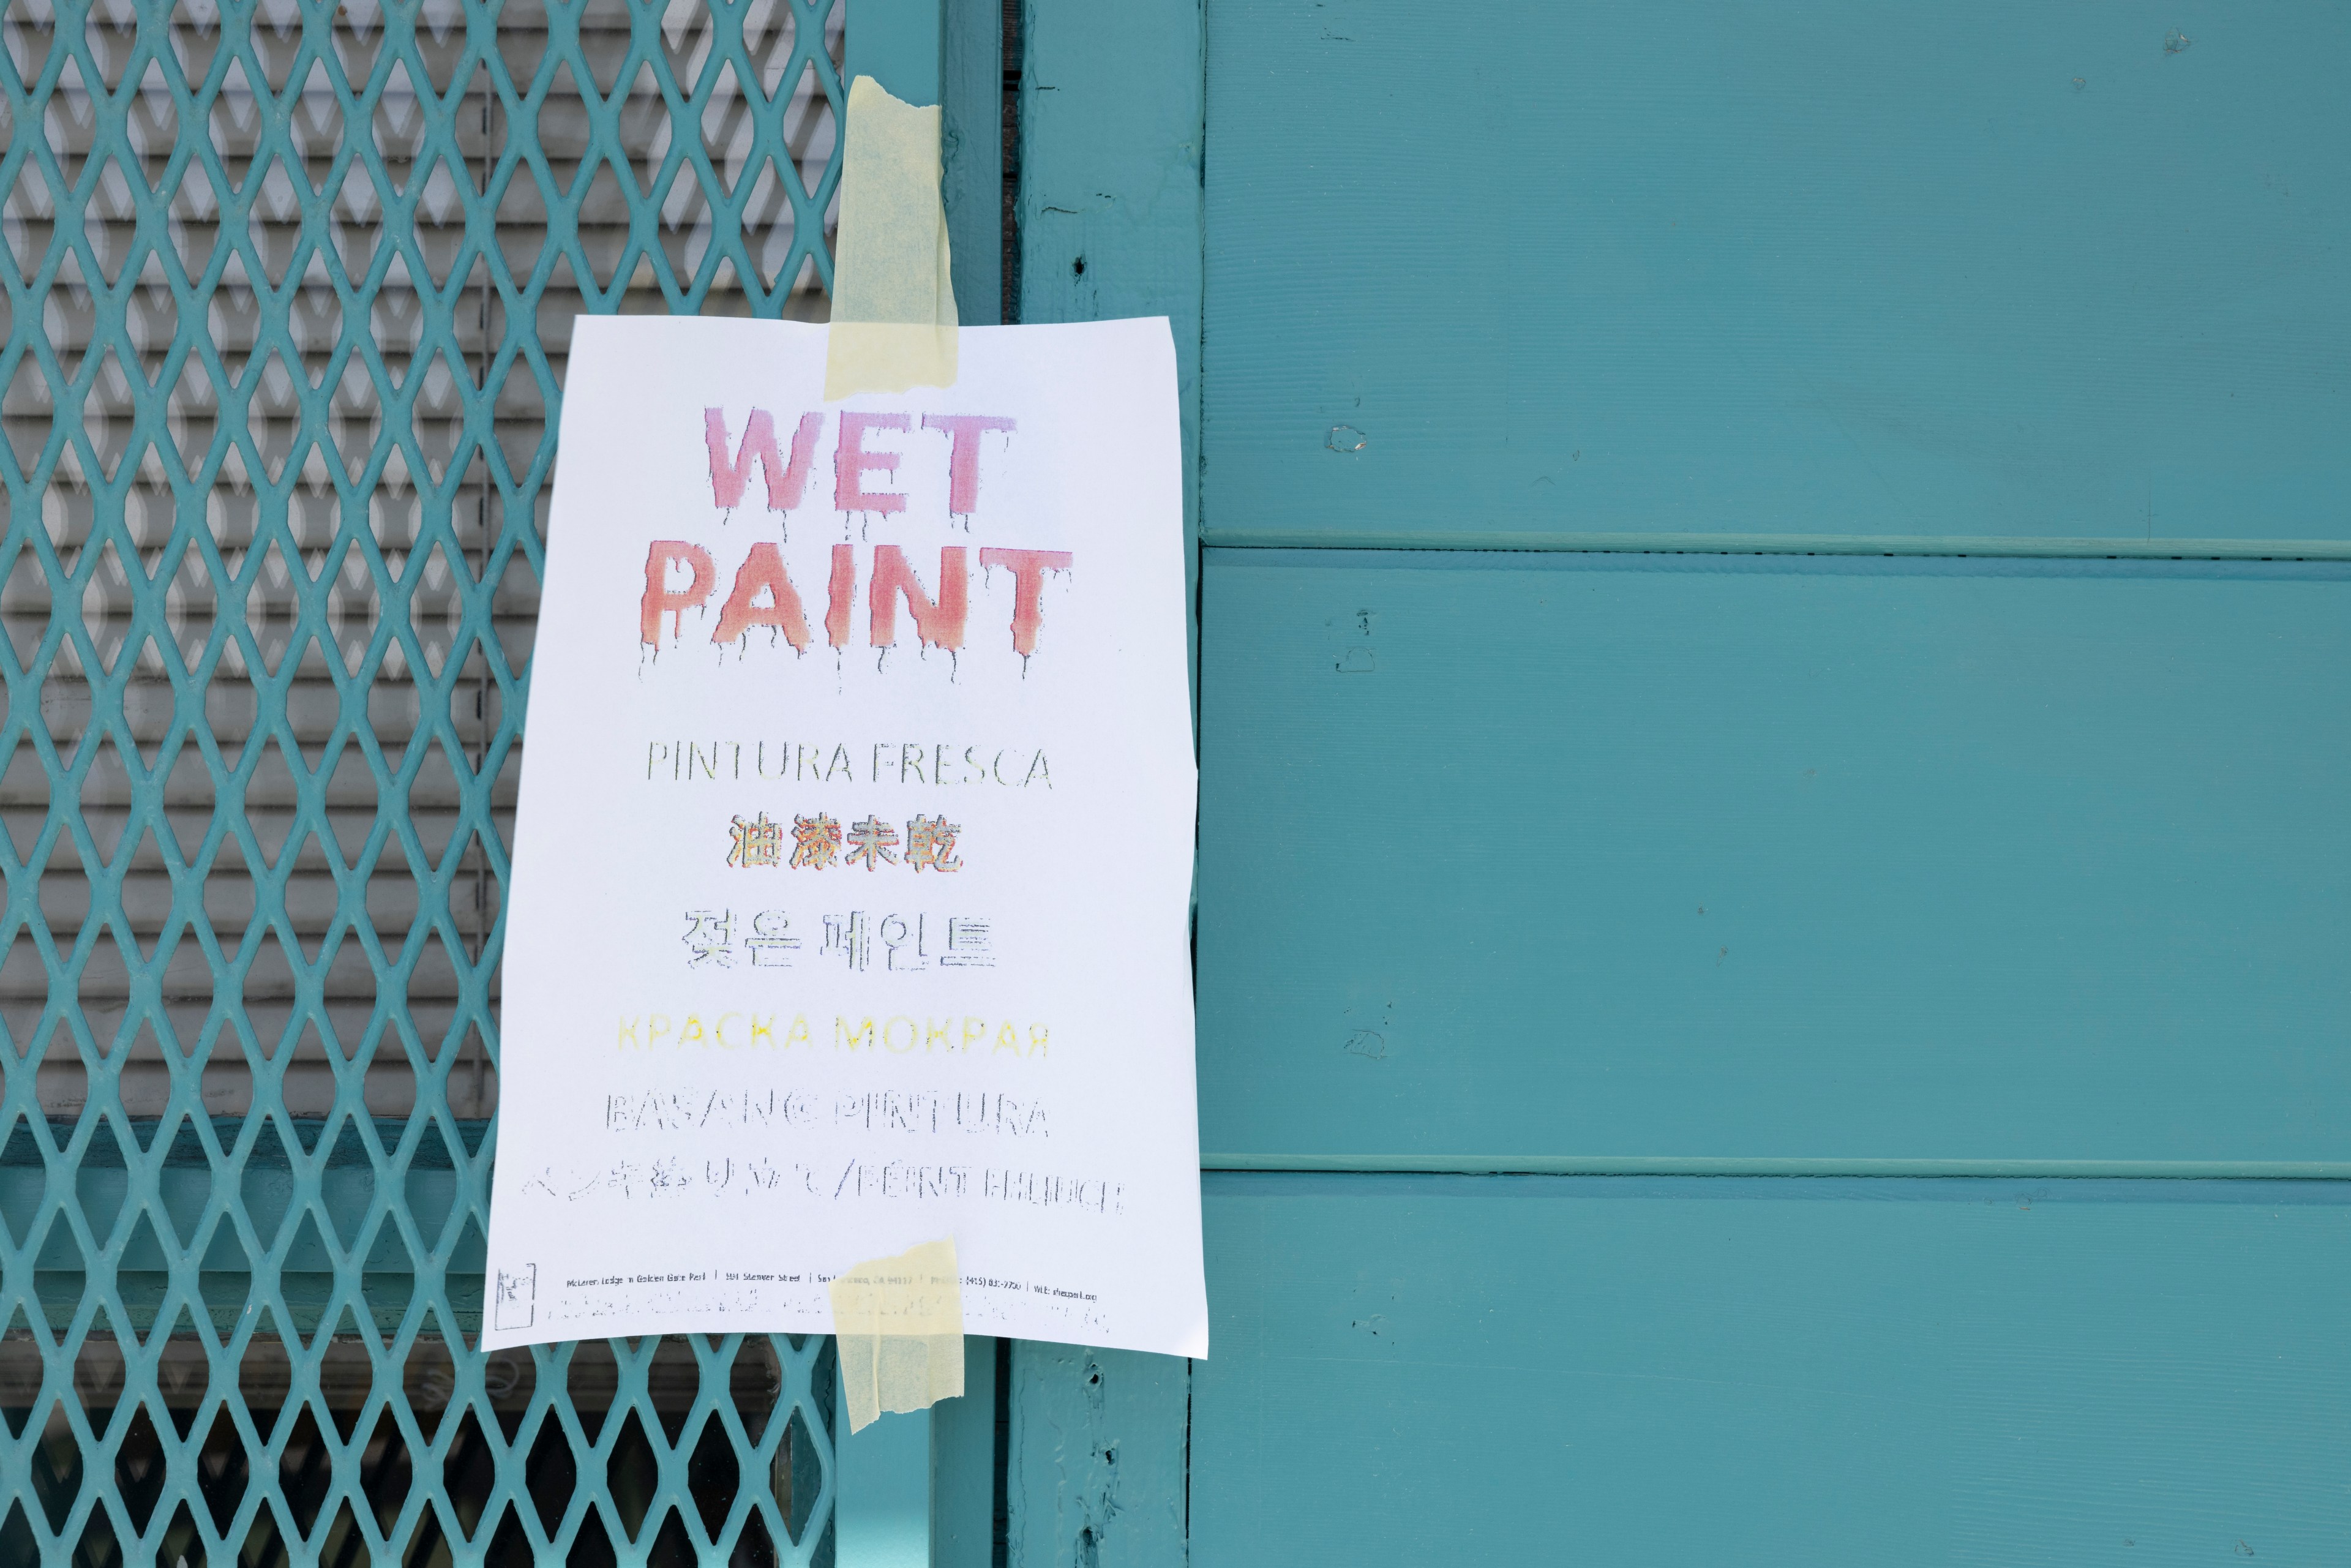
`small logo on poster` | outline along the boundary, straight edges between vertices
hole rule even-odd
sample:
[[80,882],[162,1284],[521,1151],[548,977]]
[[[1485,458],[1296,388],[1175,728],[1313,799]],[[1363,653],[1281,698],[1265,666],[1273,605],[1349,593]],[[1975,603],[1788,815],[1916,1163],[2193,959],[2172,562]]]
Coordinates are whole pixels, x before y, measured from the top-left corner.
[[535,1320],[536,1267],[535,1262],[515,1270],[500,1270],[496,1272],[494,1319],[496,1328],[501,1331],[525,1330],[532,1327]]

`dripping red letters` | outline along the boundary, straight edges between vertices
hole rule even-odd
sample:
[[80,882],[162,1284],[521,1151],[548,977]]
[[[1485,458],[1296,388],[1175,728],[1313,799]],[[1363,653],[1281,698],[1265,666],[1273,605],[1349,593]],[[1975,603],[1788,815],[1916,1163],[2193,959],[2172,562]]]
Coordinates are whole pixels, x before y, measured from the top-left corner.
[[[686,612],[718,606],[709,642],[726,646],[764,627],[802,653],[815,641],[804,601],[777,541],[759,539],[723,565],[701,544],[656,538],[647,548],[639,641],[655,646],[686,637]],[[969,530],[982,508],[989,463],[1018,426],[1012,418],[986,414],[925,414],[917,422],[904,413],[844,411],[837,416],[831,510],[868,520],[906,517],[910,497],[895,484],[914,440],[946,438],[947,524]],[[831,545],[821,624],[828,646],[842,649],[851,642],[853,606],[863,583],[869,646],[884,649],[897,643],[902,605],[918,643],[949,651],[964,649],[972,612],[969,545],[940,546],[935,564],[919,546],[885,543]],[[735,438],[726,411],[711,407],[703,412],[713,505],[728,514],[748,503],[756,473],[768,512],[789,514],[810,501],[809,482],[826,421],[823,413],[805,413],[793,424],[787,452],[773,411],[752,408]],[[1008,637],[982,636],[976,647],[1005,647],[1025,660],[1037,652],[1045,618],[1047,577],[1074,567],[1073,552],[990,544],[977,549],[984,581],[1000,567],[1009,579]],[[997,586],[981,613],[992,621],[1006,590]]]

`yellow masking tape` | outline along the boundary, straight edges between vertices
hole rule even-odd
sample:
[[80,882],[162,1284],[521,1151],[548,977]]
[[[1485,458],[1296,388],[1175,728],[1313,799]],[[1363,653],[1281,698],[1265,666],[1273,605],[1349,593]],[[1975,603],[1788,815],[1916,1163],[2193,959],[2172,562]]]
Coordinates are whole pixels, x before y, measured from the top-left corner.
[[831,402],[862,392],[902,392],[918,385],[951,386],[956,377],[957,319],[951,281],[949,246],[940,193],[940,108],[906,105],[867,76],[853,81],[848,99],[824,397]]
[[840,1369],[852,1433],[872,1422],[882,1411],[911,1412],[964,1393],[963,1319],[955,1246],[951,1239],[920,1245],[902,1254],[859,1264],[831,1281],[830,1290]]

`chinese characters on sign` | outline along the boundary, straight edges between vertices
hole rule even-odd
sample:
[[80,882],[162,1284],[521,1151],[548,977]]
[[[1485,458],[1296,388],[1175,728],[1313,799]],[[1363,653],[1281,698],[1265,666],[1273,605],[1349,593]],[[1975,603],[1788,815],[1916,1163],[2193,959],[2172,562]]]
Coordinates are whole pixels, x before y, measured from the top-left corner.
[[754,821],[747,822],[740,815],[732,819],[733,846],[726,856],[726,863],[749,869],[758,866],[776,866],[782,863],[783,832],[780,825],[772,821],[762,811]]
[[[900,838],[893,825],[871,815],[850,824],[847,853],[842,856],[842,823],[823,812],[791,818],[789,858],[785,852],[785,828],[762,812],[747,821],[739,815],[732,819],[726,864],[745,869],[788,866],[793,869],[821,870],[837,864],[863,865],[870,871],[884,863],[900,864]],[[903,862],[908,869],[951,873],[963,869],[955,849],[961,828],[942,816],[925,817],[918,814],[905,823]]]
[[1164,321],[963,330],[954,387],[823,401],[826,328],[682,319],[583,319],[568,371],[507,925],[486,1347],[623,1334],[829,1332],[828,1282],[852,1265],[951,1238],[969,1332],[1205,1354],[1187,920],[1194,804],[1174,354]]

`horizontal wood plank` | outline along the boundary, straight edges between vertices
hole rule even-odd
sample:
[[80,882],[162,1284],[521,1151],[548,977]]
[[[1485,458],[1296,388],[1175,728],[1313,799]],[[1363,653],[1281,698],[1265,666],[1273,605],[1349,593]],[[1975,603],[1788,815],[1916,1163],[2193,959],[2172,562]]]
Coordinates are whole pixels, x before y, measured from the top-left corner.
[[1970,538],[2142,541],[2351,539],[2351,113],[2336,65],[2351,47],[2351,10],[2311,6],[1986,4],[1963,7],[1670,0],[1665,5],[1428,7],[1404,0],[1234,0],[1209,7],[1203,525],[1210,539],[1317,537],[1347,540],[1514,534]]
[[2329,1561],[2350,1536],[2351,1349],[2336,1307],[2351,1284],[2351,1189],[2339,1183],[2055,1183],[1249,1176],[1208,1177],[1205,1207],[1214,1352],[1191,1380],[1193,1562],[1228,1565],[1359,1563],[1735,1563],[1813,1568],[1902,1563],[2168,1564]]
[[1216,550],[1205,575],[1198,944],[1202,1148],[1219,1158],[1584,1156],[1787,1161],[2345,1162],[2351,1152],[2351,814],[2342,810],[2351,745],[2351,567],[2338,565]]

